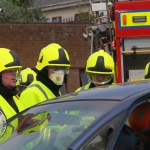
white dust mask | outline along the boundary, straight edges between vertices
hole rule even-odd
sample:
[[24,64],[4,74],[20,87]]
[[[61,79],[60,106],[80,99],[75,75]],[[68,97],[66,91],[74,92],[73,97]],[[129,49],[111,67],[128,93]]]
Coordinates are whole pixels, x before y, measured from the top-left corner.
[[54,73],[49,75],[49,79],[53,81],[56,85],[62,85],[64,80],[64,70],[57,70],[59,71],[54,71]]

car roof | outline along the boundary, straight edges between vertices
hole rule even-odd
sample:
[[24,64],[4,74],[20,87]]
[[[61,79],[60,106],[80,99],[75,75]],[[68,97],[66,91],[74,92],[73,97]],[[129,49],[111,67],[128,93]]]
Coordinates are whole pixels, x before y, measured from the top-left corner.
[[79,92],[75,92],[70,94],[68,94],[59,98],[57,98],[57,100],[61,99],[70,100],[68,99],[76,100],[74,99],[79,100],[83,99],[85,100],[92,99],[100,99],[105,100],[103,99],[114,100],[122,100],[135,94],[146,90],[149,89],[150,89],[150,81],[148,80],[142,80],[144,81],[134,82],[127,82],[120,84],[115,84],[107,86],[93,88]]
[[[107,99],[108,103],[112,100],[113,101],[117,101],[119,102],[115,103],[112,109],[108,111],[103,115],[105,117],[100,119],[105,119],[103,118],[108,119],[108,120],[112,117],[125,110],[138,98],[139,98],[148,94],[150,94],[150,81],[142,81],[140,82],[136,82],[130,83],[132,82],[128,82],[121,84],[115,84],[107,86],[93,88],[88,90],[83,90],[85,91],[71,93],[63,96],[58,97],[52,100],[52,99],[41,103],[31,107],[30,108],[25,110],[22,112],[20,113],[23,113],[33,108],[43,105],[48,105],[52,103],[62,103],[67,101],[68,102],[87,100],[89,101],[94,100],[101,100],[106,102]],[[17,114],[9,120],[8,120],[9,122],[14,119],[19,115]],[[112,112],[114,113],[109,113]]]
[[[144,81],[132,82],[127,82],[119,84],[114,84],[106,86],[91,88],[87,90],[84,90],[79,92],[75,92],[61,96],[54,98],[55,99],[50,99],[46,101],[40,103],[29,108],[29,109],[40,106],[41,105],[45,105],[53,103],[62,103],[66,101],[76,101],[89,100],[87,101],[95,100],[108,101],[108,102],[112,100],[113,101],[118,101],[119,103],[117,104],[119,108],[119,105],[124,105],[124,109],[128,108],[129,105],[137,99],[148,94],[150,94],[150,80],[142,80]],[[124,101],[122,100],[127,99]],[[27,111],[28,109],[24,110]],[[24,112],[23,110],[22,114]]]

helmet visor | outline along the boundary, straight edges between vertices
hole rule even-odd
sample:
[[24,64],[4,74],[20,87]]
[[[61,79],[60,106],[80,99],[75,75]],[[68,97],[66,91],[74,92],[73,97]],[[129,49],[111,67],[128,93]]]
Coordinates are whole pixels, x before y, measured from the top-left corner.
[[111,74],[101,74],[91,73],[87,73],[87,78],[88,76],[89,81],[95,84],[102,85],[104,85],[108,83],[113,79],[113,75]]

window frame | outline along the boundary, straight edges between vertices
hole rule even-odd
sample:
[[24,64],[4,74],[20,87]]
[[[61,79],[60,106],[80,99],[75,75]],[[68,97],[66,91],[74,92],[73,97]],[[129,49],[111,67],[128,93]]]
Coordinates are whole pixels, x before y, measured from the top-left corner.
[[145,94],[147,95],[142,95],[141,97],[137,97],[137,99],[131,104],[129,108],[121,112],[105,123],[101,126],[100,125],[99,129],[94,132],[88,137],[84,140],[84,142],[79,145],[77,143],[77,145],[75,144],[76,142],[73,144],[73,143],[68,147],[70,148],[74,145],[77,149],[78,150],[84,150],[83,148],[92,141],[92,139],[98,135],[107,125],[108,124],[116,117],[119,115],[123,116],[122,115],[122,114],[124,115],[121,119],[120,125],[118,125],[118,129],[112,134],[109,142],[106,148],[106,150],[113,150],[114,146],[121,131],[124,125],[125,125],[128,118],[131,113],[135,107],[136,107],[145,102],[148,102],[150,99],[150,94]]
[[[121,116],[125,116],[125,115],[127,111],[126,109],[125,111],[124,111],[120,113],[116,116],[112,118],[112,119],[107,122],[102,126],[95,132],[89,137],[88,137],[84,143],[82,143],[78,149],[79,150],[83,150],[81,149],[85,150],[84,149],[86,146],[87,145],[98,135],[101,133],[99,132],[101,132],[106,128],[111,125],[109,124],[114,121],[114,118],[116,121],[116,117],[119,121],[120,118],[124,118]],[[121,124],[123,119],[121,121],[120,119],[120,124],[118,126],[118,128],[117,126],[114,132],[113,131],[109,140],[113,140],[113,138],[116,134],[116,133],[120,127],[120,125]]]
[[[62,16],[58,16],[56,17],[52,17],[52,21],[53,23],[62,23]],[[55,22],[55,20],[56,20],[59,19],[59,21],[57,22],[58,21]]]

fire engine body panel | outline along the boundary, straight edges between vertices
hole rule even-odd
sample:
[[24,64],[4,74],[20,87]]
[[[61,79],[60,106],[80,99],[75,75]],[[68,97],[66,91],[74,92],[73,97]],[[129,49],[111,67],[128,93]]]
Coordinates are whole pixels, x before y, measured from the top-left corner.
[[[86,35],[92,35],[90,38],[93,43],[99,44],[101,49],[102,49],[101,45],[103,45],[105,51],[109,53],[114,59],[116,66],[116,73],[117,83],[120,83],[128,81],[133,81],[137,80],[144,79],[144,70],[148,62],[150,62],[150,0],[128,1],[121,1],[123,0],[113,2],[111,6],[109,7],[106,0],[106,7],[100,7],[100,9],[96,8],[101,4],[97,5],[93,5],[92,11],[98,11],[99,9],[99,14],[104,11],[106,12],[103,8],[107,8],[107,19],[109,20],[103,20],[103,16],[97,17],[95,22],[95,26],[93,27],[91,26],[91,33]],[[149,102],[143,103],[138,105],[131,113],[126,123],[128,125],[135,131],[139,134],[144,132],[140,138],[143,143],[145,149],[147,142],[148,144],[148,150],[150,149],[149,141],[150,137],[150,129],[149,131],[150,124],[149,120],[150,106],[150,99]],[[102,23],[106,28],[107,26],[107,30],[102,30],[98,28]],[[103,42],[102,39],[106,39],[105,35],[111,41],[107,42]],[[91,52],[98,50],[98,46],[95,50],[91,45]],[[110,17],[108,17],[108,8],[110,11]],[[108,31],[111,32],[108,37]],[[100,22],[96,22],[99,18]],[[148,136],[143,137],[144,134]],[[87,38],[88,36],[83,36]],[[125,142],[122,140],[123,144]],[[95,38],[91,38],[94,36]],[[104,6],[104,4],[101,5]],[[107,45],[107,50],[106,48]]]
[[[115,2],[114,4],[115,20],[115,34],[116,44],[116,62],[117,78],[117,82],[119,83],[127,81],[133,79],[130,76],[130,72],[132,72],[131,74],[135,74],[135,78],[144,78],[144,69],[146,65],[150,60],[150,55],[149,57],[150,49],[150,1],[128,1],[124,2]],[[139,76],[137,74],[138,72]],[[134,79],[134,75],[133,76]]]
[[91,4],[91,8],[93,16],[93,26],[86,27],[86,34],[82,34],[83,38],[87,41],[90,37],[91,54],[95,51],[100,50],[98,49],[103,49],[111,55],[114,59],[116,71],[116,80],[115,82],[119,83],[144,79],[144,70],[147,63],[150,62],[150,0],[143,0],[133,1],[121,0],[110,2],[105,2],[95,3]]

